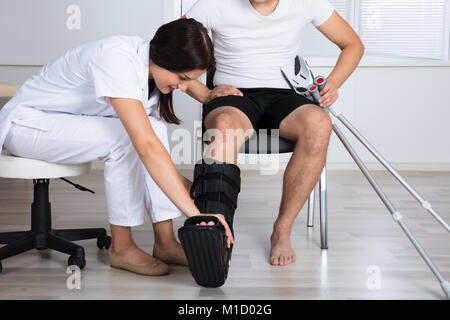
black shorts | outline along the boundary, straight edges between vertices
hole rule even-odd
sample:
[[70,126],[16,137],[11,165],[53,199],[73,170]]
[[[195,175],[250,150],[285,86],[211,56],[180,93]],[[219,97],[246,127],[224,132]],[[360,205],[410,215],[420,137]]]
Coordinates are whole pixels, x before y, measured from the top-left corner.
[[301,106],[307,104],[313,104],[310,100],[302,96],[297,94],[292,89],[262,88],[250,88],[248,89],[239,89],[243,94],[243,96],[236,96],[232,95],[220,97],[212,100],[203,107],[202,118],[205,119],[208,113],[217,108],[224,106],[230,106],[235,107],[242,111],[250,120],[255,130],[262,129],[279,129],[280,124],[292,111]]

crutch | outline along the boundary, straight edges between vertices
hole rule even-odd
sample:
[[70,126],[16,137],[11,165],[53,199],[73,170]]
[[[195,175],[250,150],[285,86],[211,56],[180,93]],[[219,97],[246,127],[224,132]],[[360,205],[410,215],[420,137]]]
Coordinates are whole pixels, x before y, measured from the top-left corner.
[[[435,276],[439,282],[448,299],[450,299],[450,283],[444,278],[415,238],[406,225],[400,212],[394,206],[373,177],[363,162],[357,154],[332,118],[332,123],[333,130],[362,172],[370,184],[390,213],[395,222],[397,222],[408,238],[412,243]],[[423,208],[431,213],[436,220],[448,231],[450,231],[447,223],[431,208],[431,204],[420,196],[400,175],[351,124],[342,114],[337,114],[331,106],[325,109],[328,114],[332,114],[335,118],[341,121],[349,130],[394,176],[422,205]],[[314,77],[314,83],[307,88],[317,105],[321,96],[320,93],[326,84],[326,80],[323,76]]]

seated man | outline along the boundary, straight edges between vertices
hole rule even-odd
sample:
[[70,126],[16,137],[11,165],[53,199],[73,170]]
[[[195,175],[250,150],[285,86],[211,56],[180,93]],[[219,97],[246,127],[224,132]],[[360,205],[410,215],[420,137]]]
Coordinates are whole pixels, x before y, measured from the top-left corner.
[[[332,127],[329,117],[322,108],[332,105],[338,99],[338,89],[356,68],[364,52],[364,47],[359,37],[348,24],[333,8],[327,0],[199,0],[185,15],[202,23],[211,31],[217,65],[214,80],[215,90],[210,90],[198,81],[191,83],[187,93],[204,104],[203,121],[206,130],[215,129],[218,133],[206,150],[204,157],[228,164],[236,164],[238,150],[248,137],[248,130],[269,129],[279,129],[279,136],[296,142],[295,149],[284,173],[281,204],[271,237],[270,264],[282,266],[295,262],[296,258],[290,239],[293,223],[319,178],[325,164],[328,145]],[[337,64],[327,79],[327,83],[321,92],[320,106],[313,104],[305,97],[295,94],[283,77],[280,68],[298,55],[302,29],[310,22],[342,51]]]

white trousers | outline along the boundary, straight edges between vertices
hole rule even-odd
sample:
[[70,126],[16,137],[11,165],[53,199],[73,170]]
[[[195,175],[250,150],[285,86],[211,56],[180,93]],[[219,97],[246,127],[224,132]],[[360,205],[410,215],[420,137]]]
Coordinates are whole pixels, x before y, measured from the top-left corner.
[[[95,161],[105,161],[104,178],[108,217],[111,224],[122,226],[135,226],[143,224],[145,209],[153,223],[159,222],[178,217],[182,214],[162,191],[151,177],[140,159],[128,135],[119,118],[76,115],[59,113],[44,113],[40,116],[24,117],[14,120],[5,141],[4,145],[13,155],[58,163],[74,164]],[[170,153],[166,126],[162,120],[149,116],[152,127],[159,139]]]

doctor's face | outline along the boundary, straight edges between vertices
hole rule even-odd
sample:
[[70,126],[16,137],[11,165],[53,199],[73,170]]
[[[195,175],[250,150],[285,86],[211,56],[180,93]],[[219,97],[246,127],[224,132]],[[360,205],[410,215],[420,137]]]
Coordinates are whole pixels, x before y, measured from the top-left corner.
[[163,94],[167,94],[171,92],[176,89],[179,89],[185,93],[188,88],[190,81],[195,80],[203,74],[207,70],[195,70],[179,72],[175,72],[159,67],[150,60],[149,73],[149,78],[153,78],[157,87]]

